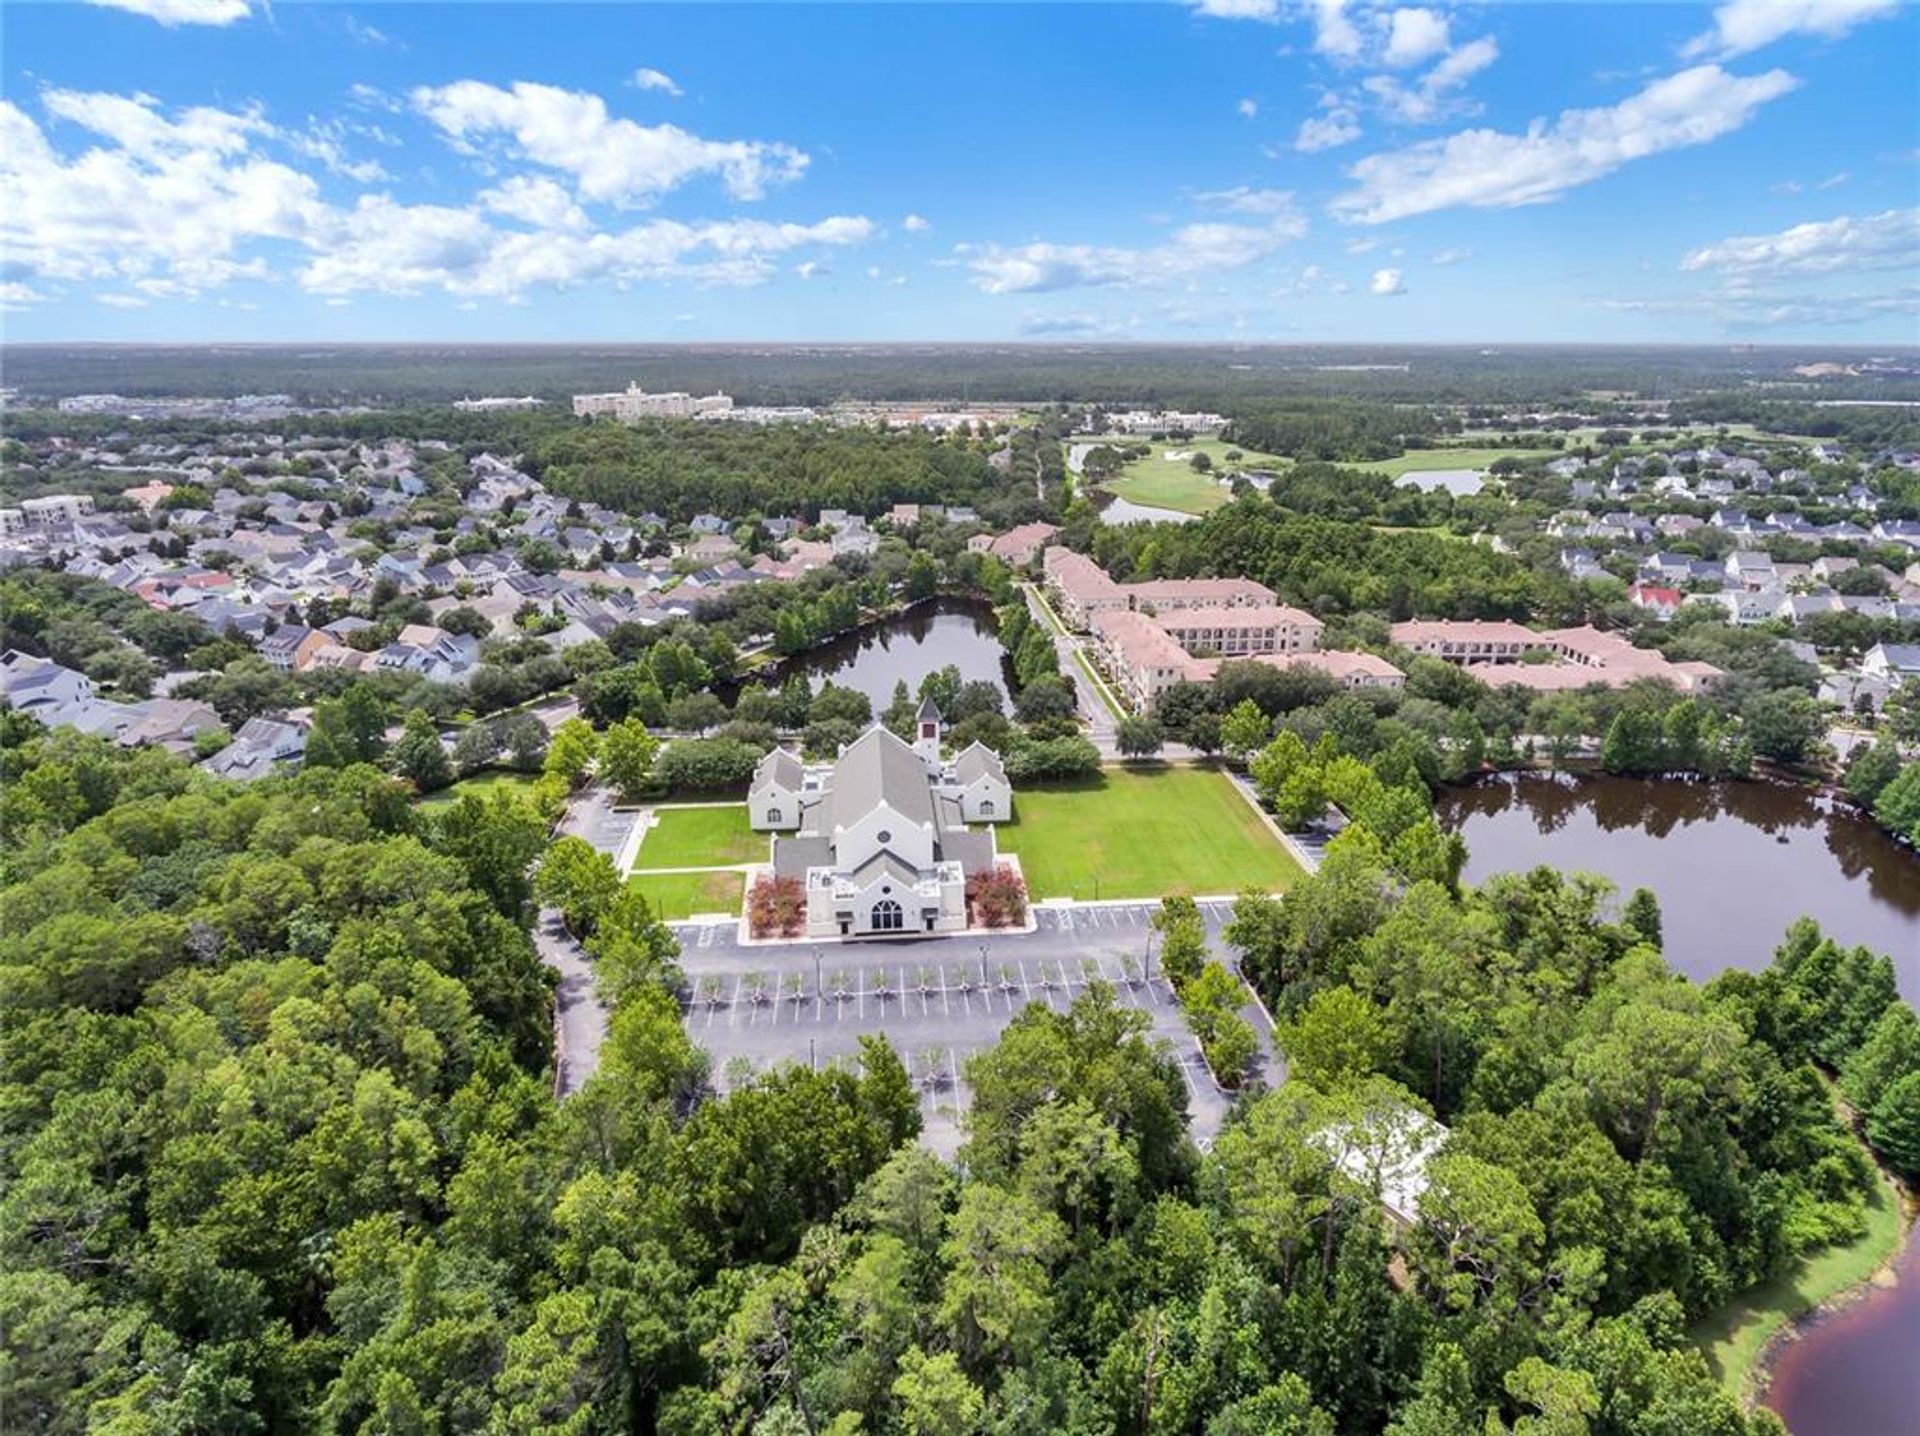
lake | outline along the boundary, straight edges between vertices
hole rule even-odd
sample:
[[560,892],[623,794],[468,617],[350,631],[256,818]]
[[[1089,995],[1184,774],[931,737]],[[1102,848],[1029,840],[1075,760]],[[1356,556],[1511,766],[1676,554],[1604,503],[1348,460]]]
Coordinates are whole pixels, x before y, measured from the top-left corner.
[[1189,523],[1198,521],[1198,515],[1161,507],[1140,504],[1115,495],[1098,511],[1101,522],[1112,525],[1127,525],[1147,523]]
[[1442,823],[1463,833],[1469,849],[1467,881],[1541,865],[1601,873],[1627,892],[1646,885],[1661,899],[1666,957],[1679,970],[1703,982],[1729,966],[1762,969],[1793,919],[1812,915],[1837,941],[1865,944],[1892,957],[1903,996],[1920,1003],[1920,860],[1851,809],[1803,789],[1763,782],[1713,784],[1527,775],[1499,778],[1442,793],[1437,805]]
[[[1462,833],[1469,847],[1468,881],[1543,864],[1604,874],[1623,890],[1647,886],[1660,897],[1666,956],[1676,968],[1702,981],[1731,966],[1763,968],[1789,923],[1804,913],[1840,942],[1865,944],[1892,957],[1903,996],[1920,1002],[1920,860],[1850,809],[1806,790],[1770,783],[1692,783],[1506,776],[1441,794],[1441,821]],[[1795,1436],[1847,1436],[1920,1431],[1920,1241],[1911,1237],[1898,1262],[1899,1281],[1820,1321],[1780,1354],[1765,1401],[1785,1419]]]
[[936,599],[782,661],[776,675],[759,674],[761,681],[773,686],[794,672],[802,673],[817,687],[826,680],[867,693],[877,712],[890,702],[895,683],[902,680],[913,693],[926,675],[949,664],[958,667],[964,681],[984,680],[993,683],[1005,696],[1009,692],[1003,650],[999,642],[997,617],[989,604],[958,599]]
[[1479,494],[1484,486],[1484,476],[1481,471],[1472,469],[1439,470],[1409,470],[1395,480],[1397,486],[1424,490],[1443,488],[1456,497],[1466,497]]

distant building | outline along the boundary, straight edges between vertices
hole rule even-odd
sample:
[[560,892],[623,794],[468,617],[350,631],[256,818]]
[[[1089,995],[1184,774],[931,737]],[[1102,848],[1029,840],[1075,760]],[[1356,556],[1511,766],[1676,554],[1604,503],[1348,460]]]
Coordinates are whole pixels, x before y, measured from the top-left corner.
[[721,392],[697,397],[685,392],[647,393],[636,383],[631,383],[626,390],[609,393],[573,395],[572,412],[579,418],[609,417],[618,422],[630,423],[649,418],[693,418],[726,416],[733,410],[733,398]]

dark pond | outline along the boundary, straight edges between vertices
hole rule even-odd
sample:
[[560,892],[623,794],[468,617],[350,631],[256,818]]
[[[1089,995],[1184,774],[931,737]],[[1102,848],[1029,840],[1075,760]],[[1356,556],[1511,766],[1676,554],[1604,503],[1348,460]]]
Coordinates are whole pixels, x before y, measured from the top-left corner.
[[[1804,913],[1840,942],[1865,944],[1892,957],[1904,997],[1920,1003],[1920,860],[1844,806],[1783,785],[1661,783],[1605,778],[1578,781],[1522,776],[1443,793],[1439,804],[1443,821],[1462,832],[1469,846],[1468,881],[1541,864],[1602,873],[1625,891],[1647,885],[1661,899],[1666,955],[1678,969],[1704,981],[1729,966],[1763,967],[1789,923]],[[1920,1431],[1920,1241],[1911,1237],[1899,1263],[1900,1282],[1817,1324],[1781,1354],[1768,1389],[1767,1403],[1783,1416],[1795,1436],[1867,1436]]]
[[1920,1003],[1920,861],[1850,809],[1801,789],[1759,782],[1722,784],[1509,776],[1441,794],[1441,822],[1462,832],[1469,847],[1468,881],[1544,864],[1604,874],[1624,892],[1646,885],[1661,899],[1666,955],[1674,967],[1703,982],[1728,967],[1764,968],[1789,924],[1802,915],[1812,916],[1838,941],[1863,944],[1892,956],[1903,996]]
[[1006,695],[1008,688],[995,613],[989,604],[953,599],[938,599],[784,661],[769,684],[799,671],[817,687],[824,680],[866,692],[877,711],[890,703],[895,682],[904,681],[913,693],[924,676],[947,665],[957,666],[964,681],[989,680]]
[[1909,1433],[1920,1431],[1920,1300],[1920,1240],[1910,1239],[1897,1267],[1898,1285],[1875,1291],[1859,1303],[1817,1323],[1783,1352],[1773,1369],[1765,1403],[1783,1417],[1794,1436],[1864,1436],[1868,1433]]

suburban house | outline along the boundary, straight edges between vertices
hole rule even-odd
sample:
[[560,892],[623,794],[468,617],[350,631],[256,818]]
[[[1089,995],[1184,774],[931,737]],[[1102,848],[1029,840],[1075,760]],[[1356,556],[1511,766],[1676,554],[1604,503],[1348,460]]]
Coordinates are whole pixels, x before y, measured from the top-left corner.
[[322,631],[296,624],[285,624],[260,640],[259,654],[271,666],[283,672],[303,671],[312,666],[315,655],[332,644],[331,637]]
[[281,765],[298,763],[304,756],[306,729],[290,720],[256,717],[247,721],[235,735],[233,742],[200,765],[206,772],[235,781],[251,781],[265,776]]
[[977,743],[943,765],[939,747],[940,723],[924,706],[912,745],[878,724],[844,749],[834,763],[808,767],[792,751],[777,749],[760,762],[749,795],[749,818],[755,829],[783,831],[773,844],[774,874],[802,880],[806,893],[808,937],[861,936],[960,931],[967,927],[966,884],[970,876],[994,869],[999,860],[992,827],[969,828],[969,822],[992,824],[1012,815],[1012,793],[998,755]]

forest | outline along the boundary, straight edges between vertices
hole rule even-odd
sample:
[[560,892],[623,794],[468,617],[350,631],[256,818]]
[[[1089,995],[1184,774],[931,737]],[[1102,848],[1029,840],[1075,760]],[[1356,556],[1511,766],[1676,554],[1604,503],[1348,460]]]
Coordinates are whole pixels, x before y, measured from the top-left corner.
[[[1276,398],[1319,400],[1347,396],[1393,403],[1593,403],[1595,394],[1636,394],[1658,403],[1699,394],[1725,394],[1729,404],[1754,402],[1757,385],[1781,385],[1783,398],[1805,397],[1810,387],[1792,371],[1802,364],[1830,361],[1864,363],[1882,352],[1827,345],[1662,347],[1658,346],[1158,345],[1098,344],[695,345],[586,343],[543,345],[6,345],[0,352],[8,383],[38,397],[110,392],[139,396],[287,393],[301,403],[396,408],[473,396],[526,394],[562,402],[572,393],[614,390],[636,380],[649,390],[727,391],[741,403],[825,405],[845,398],[901,400],[1144,405],[1232,412]],[[1908,362],[1820,383],[1818,398],[1915,398],[1920,385]]]
[[[0,1402],[24,1429],[61,1432],[913,1433],[1088,1433],[1728,1436],[1779,1429],[1726,1396],[1687,1337],[1687,1322],[1807,1248],[1857,1231],[1868,1160],[1835,1115],[1824,1071],[1873,1114],[1869,1133],[1895,1161],[1920,1161],[1920,1034],[1882,959],[1795,929],[1772,968],[1695,988],[1663,965],[1657,904],[1546,871],[1456,891],[1444,862],[1416,881],[1393,881],[1365,824],[1284,899],[1243,898],[1232,933],[1280,1019],[1293,1079],[1244,1098],[1210,1153],[1185,1136],[1183,1080],[1133,1010],[1098,988],[1066,1013],[1032,1007],[969,1066],[975,1101],[957,1166],[915,1145],[920,1105],[898,1055],[874,1039],[851,1069],[781,1069],[721,1098],[681,1024],[675,939],[610,873],[546,871],[546,821],[510,794],[423,809],[405,781],[360,764],[223,787],[158,751],[136,752],[0,715],[4,1137],[0,1135]],[[549,982],[528,935],[535,901],[564,887],[613,1019],[599,1073],[564,1103],[552,1097]],[[1411,1225],[1390,1225],[1361,1173],[1396,1159],[1414,1111],[1452,1130]],[[1383,829],[1420,814],[1384,796],[1408,772],[1377,759],[1367,811]]]

